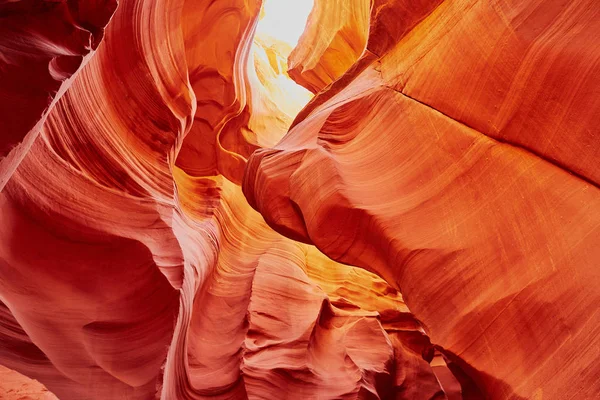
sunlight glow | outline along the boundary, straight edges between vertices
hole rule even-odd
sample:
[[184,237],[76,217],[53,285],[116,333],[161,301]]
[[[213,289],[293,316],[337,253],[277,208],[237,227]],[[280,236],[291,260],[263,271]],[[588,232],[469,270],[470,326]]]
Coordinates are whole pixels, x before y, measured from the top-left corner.
[[256,140],[259,145],[267,147],[275,145],[287,131],[293,120],[300,110],[309,102],[313,95],[310,91],[299,85],[287,75],[287,59],[304,31],[314,0],[264,0],[256,30],[248,65],[248,76],[251,82],[252,98],[252,111],[248,127],[256,136]]
[[289,44],[292,48],[295,47],[305,27],[308,16],[313,6],[314,0],[264,0],[263,7],[263,18],[259,21],[256,33],[258,35],[265,34]]

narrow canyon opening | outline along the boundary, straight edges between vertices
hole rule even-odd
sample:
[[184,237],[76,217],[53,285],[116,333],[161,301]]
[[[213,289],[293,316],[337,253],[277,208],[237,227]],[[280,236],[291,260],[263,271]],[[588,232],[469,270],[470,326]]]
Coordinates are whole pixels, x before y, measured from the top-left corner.
[[[303,33],[308,22],[308,17],[314,5],[314,0],[283,1],[271,0],[265,0],[260,11],[253,40],[248,63],[248,76],[254,90],[252,92],[256,96],[255,103],[269,102],[265,110],[255,109],[251,118],[256,120],[262,117],[272,120],[278,119],[286,122],[279,126],[264,127],[265,131],[270,130],[278,131],[278,139],[287,132],[289,126],[298,113],[308,102],[314,96],[311,92],[290,78],[288,74],[288,59]],[[281,115],[272,115],[274,113],[281,113]]]

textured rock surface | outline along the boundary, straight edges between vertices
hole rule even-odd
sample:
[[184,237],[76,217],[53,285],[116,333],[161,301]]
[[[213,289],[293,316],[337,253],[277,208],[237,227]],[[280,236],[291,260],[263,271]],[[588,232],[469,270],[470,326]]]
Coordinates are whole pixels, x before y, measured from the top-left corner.
[[[11,370],[1,371],[0,396],[51,396],[39,386],[30,392],[9,392],[17,371],[42,383],[61,400],[120,399],[586,399],[600,396],[598,384],[599,225],[598,158],[596,67],[599,9],[592,0],[499,2],[422,0],[316,1],[305,32],[296,48],[261,28],[261,0],[120,0],[118,7],[111,1],[0,2],[0,121],[9,123],[2,135],[4,188],[0,193],[0,363]],[[78,61],[64,64],[62,56]]]
[[[62,399],[153,398],[175,399],[212,398],[372,398],[419,385],[425,376],[432,393],[441,391],[432,367],[420,354],[434,349],[396,291],[372,274],[333,262],[311,246],[289,240],[269,228],[258,213],[248,206],[240,187],[247,157],[257,148],[276,144],[310,95],[288,81],[286,59],[292,48],[269,36],[258,36],[251,45],[261,3],[240,1],[190,3],[166,0],[158,2],[122,1],[106,31],[102,45],[42,123],[41,137],[35,141],[0,196],[2,215],[0,250],[1,345],[0,363],[42,382]],[[364,339],[374,346],[366,352]],[[405,374],[409,365],[416,374]]]
[[250,160],[244,189],[251,204],[259,210],[271,226],[285,235],[315,245],[333,259],[374,271],[402,293],[409,306],[447,357],[475,380],[487,398],[596,398],[600,392],[598,359],[600,284],[598,271],[600,230],[599,152],[600,140],[596,124],[600,111],[596,88],[600,70],[594,67],[600,53],[592,38],[600,34],[597,3],[579,0],[565,5],[553,1],[494,2],[468,1],[443,2],[434,10],[424,1],[420,21],[409,31],[386,42],[381,29],[400,32],[386,14],[375,15],[368,50],[353,68],[304,109],[289,134],[273,149],[258,150]]
[[56,400],[58,399],[41,384],[16,372],[0,366],[0,398],[6,400]]
[[50,110],[71,84],[77,71],[87,63],[102,40],[104,30],[117,6],[117,0],[73,0],[65,1],[5,0],[0,2],[0,116],[2,134],[0,138],[0,191],[2,189],[36,138],[43,123]]
[[303,34],[297,46],[289,57],[289,74],[294,80],[314,93],[318,92],[337,79],[352,66],[365,50],[369,29],[369,17],[371,6],[371,0],[358,0],[354,1],[336,0],[332,1],[316,0],[315,5],[309,18],[311,22]]

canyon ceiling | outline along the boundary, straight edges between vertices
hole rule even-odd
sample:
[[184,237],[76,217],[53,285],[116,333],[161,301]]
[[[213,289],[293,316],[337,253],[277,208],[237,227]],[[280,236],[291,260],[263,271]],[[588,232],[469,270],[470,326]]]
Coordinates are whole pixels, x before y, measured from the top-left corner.
[[268,0],[199,0],[0,0],[0,399],[127,400],[166,399],[494,399],[575,400],[600,398],[600,3],[596,0],[349,0]]

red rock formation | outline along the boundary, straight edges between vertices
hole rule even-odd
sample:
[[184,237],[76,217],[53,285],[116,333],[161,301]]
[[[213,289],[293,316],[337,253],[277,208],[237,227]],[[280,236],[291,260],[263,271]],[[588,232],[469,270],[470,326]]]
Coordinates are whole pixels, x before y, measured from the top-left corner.
[[93,1],[89,0],[49,1],[19,0],[0,1],[0,121],[2,121],[2,136],[0,140],[0,191],[2,189],[38,135],[41,127],[49,112],[71,84],[77,71],[87,63],[103,38],[104,29],[116,8],[116,0]]
[[[402,292],[408,304],[447,359],[474,380],[487,398],[595,398],[600,394],[597,341],[600,334],[598,276],[600,207],[597,121],[600,109],[594,86],[600,77],[595,65],[599,52],[592,39],[600,34],[597,3],[584,0],[563,5],[550,1],[495,3],[466,1],[444,2],[434,9],[424,1],[415,26],[406,33],[384,8],[373,20],[368,49],[361,61],[304,109],[287,136],[273,149],[257,151],[250,160],[244,188],[250,203],[261,212],[269,224],[284,235],[315,245],[333,259],[372,270]],[[397,1],[388,6],[395,9],[405,2]]]
[[[597,113],[593,88],[597,6],[590,0],[580,0],[564,7],[549,1],[494,3],[460,0],[317,2],[297,49],[258,31],[260,0],[122,0],[109,23],[115,4],[109,1],[62,1],[39,4],[26,0],[0,4],[0,41],[2,121],[8,121],[3,156],[20,143],[0,164],[6,185],[0,194],[0,364],[39,381],[61,399],[422,399],[593,398],[599,393],[597,360],[598,249],[596,135],[592,122]],[[289,84],[287,57],[291,76],[317,94],[301,112],[309,92]]]
[[[401,357],[432,347],[396,292],[375,276],[331,261],[311,247],[287,239],[270,229],[246,202],[239,186],[247,158],[256,147],[274,145],[288,128],[302,103],[280,103],[290,92],[278,83],[287,78],[285,60],[291,49],[271,38],[257,38],[256,50],[250,51],[260,3],[239,1],[194,3],[166,0],[155,3],[122,0],[98,51],[44,121],[40,134],[0,196],[2,215],[0,230],[1,363],[42,382],[62,399],[152,398],[156,395],[165,399],[220,398],[282,398],[286,396],[380,397],[397,387],[414,387],[426,375],[434,391],[440,391],[432,367],[421,357]],[[404,350],[399,335],[421,339],[412,350]],[[400,365],[414,365],[415,376],[407,376]],[[361,345],[364,339],[375,346],[367,352]],[[246,69],[253,53],[255,69]]]

